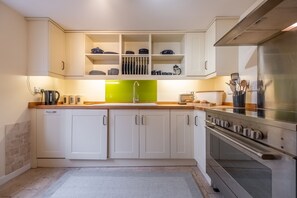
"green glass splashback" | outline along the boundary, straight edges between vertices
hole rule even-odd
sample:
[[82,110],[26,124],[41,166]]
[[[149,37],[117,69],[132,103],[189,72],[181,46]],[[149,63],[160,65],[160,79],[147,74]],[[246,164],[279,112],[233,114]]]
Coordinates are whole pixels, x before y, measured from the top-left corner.
[[[125,103],[132,102],[133,94],[133,85],[135,81],[136,80],[106,80],[105,83],[105,102],[114,103],[122,102]],[[139,102],[156,102],[157,100],[157,81],[155,80],[137,80],[139,84],[139,86],[136,85],[136,92],[139,98]]]

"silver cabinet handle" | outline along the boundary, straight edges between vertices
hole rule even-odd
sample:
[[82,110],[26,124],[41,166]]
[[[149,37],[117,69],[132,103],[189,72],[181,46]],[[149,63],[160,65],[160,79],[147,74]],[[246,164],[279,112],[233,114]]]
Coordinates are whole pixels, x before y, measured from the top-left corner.
[[139,116],[135,115],[135,125],[138,125],[138,117]]
[[190,117],[191,116],[187,115],[187,125],[190,125]]
[[103,117],[103,125],[107,125],[107,116],[105,114]]
[[60,69],[64,70],[65,68],[65,62],[64,61],[60,61],[62,62],[62,68]]
[[144,115],[142,115],[141,118],[141,124],[144,125]]
[[45,113],[50,114],[54,114],[58,112],[55,110],[50,111],[52,110],[46,110]]
[[209,69],[207,67],[207,65],[208,61],[205,61],[204,68],[205,66],[205,70]]
[[195,126],[198,126],[197,121],[198,116],[195,116],[195,120],[194,123],[195,121]]

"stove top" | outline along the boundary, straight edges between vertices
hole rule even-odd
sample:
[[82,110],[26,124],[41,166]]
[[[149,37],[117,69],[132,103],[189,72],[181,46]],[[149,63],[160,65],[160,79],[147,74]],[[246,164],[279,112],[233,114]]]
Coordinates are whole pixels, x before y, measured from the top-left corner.
[[282,123],[284,125],[294,125],[293,127],[296,131],[297,125],[297,112],[291,111],[274,110],[268,109],[262,109],[250,110],[242,108],[235,108],[229,107],[231,108],[225,108],[211,109],[216,111],[229,113],[235,115],[248,116],[246,117],[265,119],[266,122],[273,121]]

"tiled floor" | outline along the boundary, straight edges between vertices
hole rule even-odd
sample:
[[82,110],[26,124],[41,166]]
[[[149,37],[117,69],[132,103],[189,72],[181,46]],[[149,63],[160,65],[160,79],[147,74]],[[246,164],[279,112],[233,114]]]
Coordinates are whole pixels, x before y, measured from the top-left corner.
[[[0,197],[3,198],[13,197],[16,198],[34,198],[41,197],[41,194],[64,174],[68,171],[76,168],[38,168],[36,169],[31,169],[0,187]],[[132,169],[136,171],[169,172],[191,172],[204,197],[208,197],[213,198],[221,197],[217,192],[216,194],[208,184],[202,175],[199,169],[195,167],[128,167],[123,167],[117,168],[111,167],[113,168],[101,168],[106,170],[123,169]],[[75,169],[80,169],[79,167]]]

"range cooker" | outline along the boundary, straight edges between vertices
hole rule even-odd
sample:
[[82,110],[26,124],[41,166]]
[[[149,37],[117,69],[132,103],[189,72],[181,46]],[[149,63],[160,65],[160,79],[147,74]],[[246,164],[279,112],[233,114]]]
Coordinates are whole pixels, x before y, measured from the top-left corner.
[[209,109],[206,111],[207,163],[207,174],[211,177],[213,188],[220,191],[226,197],[252,197],[256,198],[277,197],[296,198],[296,164],[297,148],[296,144],[297,138],[297,113],[295,112],[268,110],[259,109],[255,111],[251,111],[244,109],[229,108],[231,109]]

